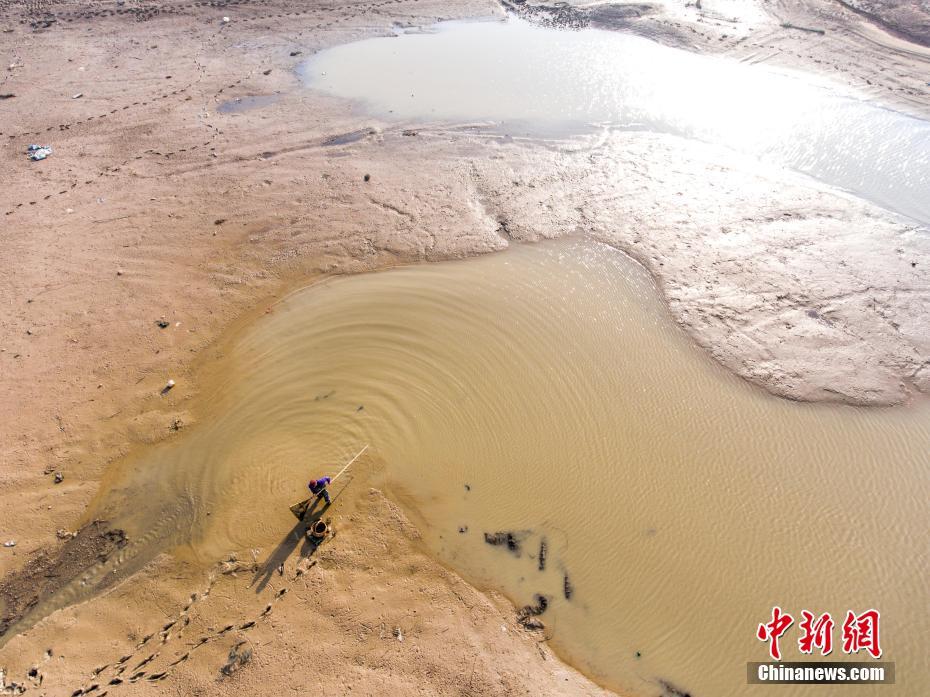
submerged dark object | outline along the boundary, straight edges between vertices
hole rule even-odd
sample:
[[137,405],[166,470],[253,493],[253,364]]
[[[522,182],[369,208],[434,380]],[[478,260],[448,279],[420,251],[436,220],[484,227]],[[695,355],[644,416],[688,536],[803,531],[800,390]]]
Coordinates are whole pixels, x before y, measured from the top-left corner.
[[528,533],[525,532],[501,531],[493,533],[484,533],[484,538],[486,543],[494,546],[499,546],[506,545],[509,551],[518,556],[520,556],[522,540]]
[[535,605],[526,605],[517,612],[517,622],[526,628],[537,630],[544,628],[542,623],[535,618],[542,614],[547,610],[549,603],[548,597],[541,594],[535,594],[534,599]]
[[545,570],[547,551],[547,542],[546,538],[542,538],[540,544],[538,560],[538,569],[541,571]]
[[690,693],[680,689],[667,681],[660,679],[659,684],[663,690],[662,697],[691,697]]
[[567,573],[565,573],[563,580],[563,590],[565,599],[570,600],[574,592],[574,588]]

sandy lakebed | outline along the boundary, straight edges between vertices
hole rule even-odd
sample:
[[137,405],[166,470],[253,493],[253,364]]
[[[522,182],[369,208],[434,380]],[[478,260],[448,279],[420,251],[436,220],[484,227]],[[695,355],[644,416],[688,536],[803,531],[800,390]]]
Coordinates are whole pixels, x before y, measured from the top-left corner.
[[[461,259],[547,238],[582,235],[631,255],[650,272],[674,320],[719,363],[759,388],[793,400],[910,409],[930,390],[927,224],[736,150],[650,130],[604,129],[568,136],[503,133],[492,120],[378,116],[335,94],[306,88],[299,73],[306,60],[323,49],[450,20],[515,16],[538,26],[617,30],[697,53],[816,74],[861,97],[921,119],[930,116],[928,11],[919,3],[853,1],[566,4],[417,1],[292,4],[242,1],[209,3],[1,3],[0,135],[6,166],[0,174],[0,257],[2,424],[0,535],[16,545],[0,549],[0,661],[6,694],[268,693],[311,689],[324,694],[587,694],[680,695],[691,691],[688,676],[645,672],[636,684],[621,684],[568,666],[549,647],[550,632],[520,625],[512,598],[476,580],[472,585],[432,556],[417,509],[395,506],[416,500],[389,486],[378,454],[371,455],[333,511],[336,536],[308,557],[284,527],[259,548],[248,542],[205,552],[188,542],[128,556],[143,536],[95,518],[101,492],[111,490],[127,462],[198,433],[209,420],[219,379],[211,367],[246,329],[270,314],[290,292],[328,278],[420,262]],[[53,154],[41,163],[26,160],[29,143],[52,145]],[[895,694],[920,695],[922,687],[903,676]],[[244,516],[229,523],[247,530],[263,525]]]

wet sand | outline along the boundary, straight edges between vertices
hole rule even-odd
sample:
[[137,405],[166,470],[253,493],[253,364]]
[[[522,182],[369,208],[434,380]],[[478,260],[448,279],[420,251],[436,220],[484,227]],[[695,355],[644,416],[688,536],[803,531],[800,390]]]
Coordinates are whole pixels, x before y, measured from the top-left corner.
[[[631,180],[626,195],[644,195],[644,205],[607,213],[602,205],[627,199],[598,188],[598,168],[583,144],[514,142],[458,124],[393,124],[354,113],[343,102],[302,93],[293,69],[311,51],[406,26],[501,12],[491,4],[399,2],[300,8],[248,3],[99,9],[78,4],[48,5],[48,11],[0,5],[0,39],[6,63],[1,91],[3,157],[0,296],[7,300],[0,359],[3,401],[0,530],[18,545],[0,554],[0,573],[14,573],[39,549],[58,554],[57,530],[75,530],[109,463],[133,449],[172,437],[195,423],[199,387],[190,363],[239,317],[261,313],[272,296],[328,273],[362,271],[409,261],[441,260],[501,249],[514,241],[581,229],[634,250],[657,276],[675,315],[723,364],[788,397],[874,403],[902,402],[926,385],[926,247],[913,227],[845,197],[805,185],[771,191],[771,180],[759,175],[731,206],[719,206],[745,177],[745,165],[699,149],[661,188],[655,172]],[[488,601],[426,558],[416,545],[388,558],[372,532],[403,517],[385,502],[357,516],[357,535],[334,539],[331,554],[344,556],[321,579],[305,574],[306,597],[262,636],[277,641],[236,677],[256,689],[284,688],[284,671],[309,655],[308,632],[333,649],[323,687],[340,692],[350,681],[367,690],[429,684],[433,693],[456,692],[467,674],[474,693],[569,692],[596,689],[539,652],[535,638],[514,630],[513,608]],[[891,36],[830,4],[809,4],[751,29],[713,17],[653,16],[629,29],[692,48],[830,73],[918,115],[926,115],[926,50]],[[205,572],[164,557],[96,600],[57,613],[1,649],[8,678],[22,683],[31,664],[41,663],[47,689],[69,694],[97,667],[123,655],[182,608]],[[380,634],[380,614],[400,579],[412,579],[410,605],[436,633],[416,646]],[[239,690],[243,682],[215,680],[234,642],[210,644],[209,660],[185,662],[166,678],[182,689]],[[591,209],[542,213],[538,185],[555,183],[552,166],[568,168],[561,186],[589,177],[593,188],[577,190]],[[222,573],[225,600],[199,610],[201,622],[222,630],[226,616],[247,623],[251,588]],[[828,342],[819,325],[797,326],[825,297],[844,304],[843,341]],[[695,222],[669,229],[679,216],[652,210],[653,204],[691,186]],[[214,109],[227,99],[278,93],[281,102],[237,114],[217,115]],[[28,163],[23,152],[29,142],[50,143],[56,152],[43,163]],[[662,150],[664,143],[636,138],[613,145],[624,152]],[[696,265],[688,246],[702,243],[714,250],[708,263]],[[337,604],[335,622],[308,609],[322,599]],[[751,258],[733,257],[733,239],[754,239]],[[508,168],[538,177],[537,186],[518,189]],[[693,187],[707,172],[726,196],[707,199],[711,187]],[[782,22],[827,27],[824,36],[779,26]],[[383,659],[384,640],[412,653]],[[178,381],[170,401],[158,396],[168,378]],[[821,361],[809,349],[826,345],[835,353]],[[759,301],[745,306],[747,288]]]

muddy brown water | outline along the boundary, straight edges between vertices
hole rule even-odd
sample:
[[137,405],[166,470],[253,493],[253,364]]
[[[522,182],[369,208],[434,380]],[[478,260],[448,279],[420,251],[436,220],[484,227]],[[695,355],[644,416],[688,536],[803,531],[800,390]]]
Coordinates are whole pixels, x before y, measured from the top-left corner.
[[[121,563],[132,568],[164,548],[207,565],[236,549],[260,548],[260,561],[295,525],[287,506],[303,497],[308,477],[334,472],[364,443],[371,444],[358,472],[377,476],[418,522],[431,552],[479,586],[501,588],[520,606],[541,592],[552,600],[542,619],[560,654],[605,684],[637,694],[658,694],[663,679],[695,695],[769,694],[774,688],[746,686],[746,662],[768,655],[754,633],[776,603],[793,613],[880,609],[885,659],[897,662],[898,683],[888,694],[923,696],[930,677],[925,638],[930,630],[927,527],[930,492],[930,411],[926,402],[889,410],[790,403],[749,385],[718,366],[673,323],[649,275],[628,257],[608,247],[578,239],[527,245],[480,258],[334,279],[293,294],[223,345],[224,356],[204,376],[200,422],[167,444],[145,450],[113,470],[89,516],[105,516],[130,533]],[[519,554],[484,543],[484,532],[516,531],[523,544]],[[106,569],[96,570],[57,597],[57,605],[76,599]],[[796,635],[788,632],[784,653],[797,658]],[[811,688],[779,688],[780,695],[807,695]],[[547,547],[544,571],[537,555],[543,538]],[[841,690],[818,686],[816,694],[839,695]],[[564,598],[566,573],[574,593]]]

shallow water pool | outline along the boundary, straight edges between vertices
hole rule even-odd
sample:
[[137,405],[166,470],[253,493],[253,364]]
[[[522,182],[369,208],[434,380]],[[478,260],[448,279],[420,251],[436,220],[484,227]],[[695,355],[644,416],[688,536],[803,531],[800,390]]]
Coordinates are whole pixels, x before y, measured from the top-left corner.
[[723,145],[808,174],[919,221],[930,223],[930,124],[865,99],[849,90],[810,74],[777,70],[675,49],[638,37],[596,29],[570,31],[541,27],[516,19],[501,21],[445,23],[428,30],[360,41],[322,51],[304,64],[302,71],[307,86],[357,102],[379,114],[398,119],[499,120],[522,132],[539,133],[596,126],[665,132]]
[[[209,564],[233,550],[274,547],[295,524],[287,507],[302,497],[308,477],[334,471],[366,442],[372,446],[357,466],[380,466],[389,491],[411,510],[431,550],[475,583],[504,589],[520,606],[541,592],[552,599],[543,619],[555,645],[572,661],[606,684],[637,694],[657,694],[660,679],[698,695],[769,694],[773,688],[746,686],[746,662],[768,656],[754,632],[776,603],[796,616],[804,609],[841,616],[848,610],[880,609],[886,659],[898,663],[896,695],[923,696],[930,674],[924,638],[930,629],[926,501],[930,500],[930,413],[927,402],[889,410],[791,403],[748,385],[716,364],[672,322],[648,274],[622,253],[587,241],[565,240],[518,247],[482,258],[341,278],[296,293],[231,341],[202,390],[203,419],[175,442],[144,451],[112,472],[91,514],[127,528],[132,541],[123,562],[135,565],[166,547]],[[519,554],[485,543],[483,534],[514,531],[523,545]],[[798,658],[794,633],[785,639],[784,655]],[[781,695],[811,694],[803,688],[781,687]],[[546,568],[539,570],[539,548],[546,540]],[[820,686],[817,694],[839,695],[847,692]],[[575,593],[564,595],[566,575]]]

